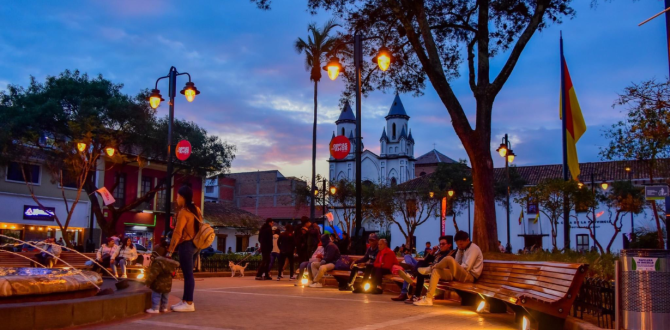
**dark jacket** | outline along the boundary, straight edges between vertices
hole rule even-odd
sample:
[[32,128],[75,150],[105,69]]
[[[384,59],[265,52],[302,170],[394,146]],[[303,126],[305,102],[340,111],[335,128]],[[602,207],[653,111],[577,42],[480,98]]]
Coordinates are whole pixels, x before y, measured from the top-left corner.
[[265,224],[260,228],[259,232],[259,236],[260,250],[263,252],[271,252],[273,248],[273,233],[272,228],[269,224]]
[[428,255],[424,257],[424,262],[428,264],[437,263],[441,261],[444,258],[448,256],[452,256],[452,258],[455,254],[456,250],[451,250],[444,252],[443,253],[440,249],[437,253]]
[[338,244],[341,254],[346,255],[350,254],[349,253],[349,249],[350,241],[348,238],[342,238],[344,239],[340,240]]
[[152,261],[145,278],[145,283],[152,291],[160,293],[170,293],[171,291],[173,275],[172,275],[179,266],[179,262],[174,260],[162,257],[157,257]]
[[295,250],[295,246],[296,246],[293,233],[291,232],[286,231],[282,233],[281,233],[278,240],[278,245],[281,253],[286,254],[293,254]]
[[295,246],[299,254],[307,251],[308,248],[307,243],[307,234],[308,230],[303,227],[301,227],[295,234],[294,236]]
[[310,249],[314,249],[318,246],[319,240],[321,236],[320,228],[316,225],[312,225],[309,229],[307,234],[308,238],[308,246]]
[[371,248],[373,247],[369,247],[366,251],[364,257],[355,261],[356,264],[363,263],[371,261],[374,262],[379,251],[378,247],[374,249]]
[[324,255],[322,260],[327,264],[330,263],[335,263],[341,257],[339,249],[336,244],[332,243],[328,234],[321,236],[321,242],[324,247]]

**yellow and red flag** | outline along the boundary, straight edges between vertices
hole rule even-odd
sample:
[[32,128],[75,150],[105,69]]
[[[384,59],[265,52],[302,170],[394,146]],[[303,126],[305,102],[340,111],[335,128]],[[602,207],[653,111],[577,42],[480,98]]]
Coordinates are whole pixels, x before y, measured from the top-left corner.
[[567,164],[573,179],[577,180],[580,173],[576,144],[587,129],[578,101],[563,52],[563,42],[562,35],[560,40],[561,72],[561,85],[560,108],[560,117],[564,122],[564,130],[563,134],[564,138],[564,166]]

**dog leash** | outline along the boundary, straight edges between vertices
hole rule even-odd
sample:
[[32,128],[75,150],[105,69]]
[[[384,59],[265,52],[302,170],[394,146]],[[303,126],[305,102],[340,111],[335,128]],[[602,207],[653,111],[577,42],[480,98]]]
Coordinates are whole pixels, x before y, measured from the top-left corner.
[[248,255],[236,263],[235,264],[236,266],[240,264],[240,263],[244,261],[248,258],[254,254],[250,254]]

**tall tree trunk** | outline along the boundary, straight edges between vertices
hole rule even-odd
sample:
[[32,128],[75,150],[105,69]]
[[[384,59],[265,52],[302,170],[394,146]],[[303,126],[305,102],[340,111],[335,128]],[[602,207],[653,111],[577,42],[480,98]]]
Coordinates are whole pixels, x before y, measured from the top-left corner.
[[495,208],[494,192],[492,188],[494,185],[494,176],[493,165],[490,150],[490,142],[486,140],[486,143],[478,143],[471,148],[468,152],[472,167],[472,174],[474,194],[474,210],[473,241],[478,244],[483,252],[492,251],[496,251],[498,238]]
[[312,190],[310,193],[311,202],[310,205],[310,218],[314,223],[315,215],[315,196],[314,192],[316,188],[315,175],[316,177],[316,151],[317,125],[317,101],[318,85],[318,81],[314,80],[314,109],[313,130],[312,153],[312,171],[311,184]]

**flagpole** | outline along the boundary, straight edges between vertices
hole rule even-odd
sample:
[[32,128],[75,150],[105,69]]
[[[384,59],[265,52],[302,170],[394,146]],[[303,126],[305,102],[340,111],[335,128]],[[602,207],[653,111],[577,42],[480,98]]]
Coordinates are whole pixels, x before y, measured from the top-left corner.
[[[568,172],[567,143],[566,106],[565,74],[565,63],[563,47],[562,30],[560,33],[560,59],[561,81],[561,107],[562,131],[562,141],[563,163],[563,179],[568,182],[569,176]],[[569,213],[567,197],[567,193],[564,193],[564,212],[563,216],[564,220],[563,222],[564,236],[564,249],[570,249],[570,234]]]

